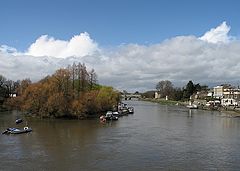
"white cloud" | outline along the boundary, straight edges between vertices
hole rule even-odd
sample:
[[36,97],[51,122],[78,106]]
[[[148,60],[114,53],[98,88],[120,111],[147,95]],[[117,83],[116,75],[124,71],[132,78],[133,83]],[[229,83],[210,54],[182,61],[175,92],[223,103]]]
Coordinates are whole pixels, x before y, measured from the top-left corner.
[[[240,72],[240,43],[238,40],[232,41],[230,37],[216,41],[225,43],[209,43],[209,41],[204,41],[194,36],[179,36],[164,41],[158,44],[148,46],[144,46],[135,44],[122,45],[112,50],[106,49],[102,49],[93,53],[79,53],[73,57],[66,57],[69,55],[59,55],[57,51],[50,55],[49,53],[44,57],[36,58],[35,55],[14,55],[7,53],[0,52],[0,73],[11,79],[20,79],[28,77],[34,80],[40,79],[48,74],[52,74],[57,69],[71,64],[75,61],[83,62],[90,68],[94,68],[98,74],[98,79],[100,83],[107,85],[111,85],[121,90],[126,89],[130,91],[153,89],[158,81],[167,79],[171,81],[176,85],[181,86],[185,85],[190,79],[197,83],[205,84],[224,83],[236,83],[240,84],[239,78]],[[55,47],[66,47],[61,44],[69,44],[73,40],[60,42],[62,41],[49,38],[42,38],[41,42],[45,43],[50,42],[49,47],[53,41]],[[64,57],[64,58],[46,57],[48,56]],[[215,41],[219,36],[213,39],[214,35],[210,38]],[[225,24],[221,24],[217,29]],[[98,48],[95,45],[93,49]],[[215,29],[211,29],[213,33]],[[203,37],[208,34],[206,33]]]
[[213,28],[209,31],[205,33],[201,38],[200,36],[200,39],[206,41],[210,43],[228,43],[232,37],[228,36],[229,30],[230,32],[231,27],[227,25],[225,21],[222,24],[215,28]]
[[40,36],[35,42],[31,45],[26,53],[27,55],[36,56],[50,56],[60,58],[65,58],[70,56],[74,56],[81,57],[87,55],[93,54],[97,49],[98,51],[98,46],[96,42],[93,41],[90,37],[88,33],[84,32],[71,38],[69,41],[59,40],[54,39],[54,38],[47,35]]
[[17,51],[18,50],[12,47],[10,47],[6,45],[1,45],[0,48],[0,52],[7,53],[16,53]]

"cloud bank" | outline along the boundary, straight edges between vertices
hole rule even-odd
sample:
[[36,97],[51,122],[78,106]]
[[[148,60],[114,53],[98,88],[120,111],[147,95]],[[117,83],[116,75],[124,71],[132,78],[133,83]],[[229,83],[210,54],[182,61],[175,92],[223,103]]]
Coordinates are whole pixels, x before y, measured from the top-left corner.
[[90,68],[94,68],[98,74],[98,79],[101,84],[110,85],[122,90],[137,91],[142,91],[155,88],[157,81],[168,79],[178,86],[184,86],[190,79],[197,83],[206,84],[229,83],[240,84],[239,78],[240,72],[240,42],[232,37],[228,35],[230,28],[224,21],[220,26],[214,28],[207,32],[201,37],[197,37],[192,35],[188,36],[180,36],[169,39],[157,44],[146,46],[135,44],[122,45],[112,50],[99,48],[97,44],[92,40],[88,34],[84,33],[72,38],[70,41],[64,41],[56,40],[47,36],[42,36],[33,43],[25,54],[10,53],[6,48],[11,49],[5,46],[0,48],[0,73],[11,79],[20,79],[29,77],[35,81],[53,72],[60,67],[64,67],[75,62],[84,62]]
[[231,38],[228,34],[231,28],[231,27],[227,25],[225,21],[222,24],[215,28],[213,28],[209,31],[205,33],[201,38],[200,36],[200,39],[206,41],[210,43],[228,43],[231,39]]
[[36,56],[50,56],[60,58],[65,58],[71,56],[76,56],[80,57],[88,55],[91,55],[93,52],[98,50],[98,46],[96,42],[93,41],[90,37],[88,33],[84,32],[71,38],[69,41],[59,40],[54,39],[53,37],[49,37],[48,35],[44,35],[40,37],[31,45],[26,53],[27,55]]

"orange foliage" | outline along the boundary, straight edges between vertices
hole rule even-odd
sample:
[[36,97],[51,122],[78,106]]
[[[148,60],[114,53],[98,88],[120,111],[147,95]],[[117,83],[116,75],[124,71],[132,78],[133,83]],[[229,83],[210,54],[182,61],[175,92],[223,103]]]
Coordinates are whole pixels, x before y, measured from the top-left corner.
[[[24,110],[42,117],[70,117],[79,118],[86,117],[90,115],[95,115],[99,112],[106,110],[108,110],[118,103],[118,93],[109,87],[104,87],[98,86],[98,89],[93,90],[93,79],[90,79],[87,83],[88,72],[84,77],[84,84],[79,80],[74,79],[83,77],[83,72],[79,73],[82,75],[75,76],[71,76],[72,73],[76,74],[78,72],[70,72],[71,68],[69,69],[60,69],[55,72],[52,76],[49,76],[36,83],[31,84],[31,81],[22,81],[22,84],[20,86],[21,94],[16,98],[12,99],[9,103],[12,106],[16,106]],[[80,82],[79,84],[75,84],[75,81]],[[86,68],[84,68],[84,72],[86,72]]]

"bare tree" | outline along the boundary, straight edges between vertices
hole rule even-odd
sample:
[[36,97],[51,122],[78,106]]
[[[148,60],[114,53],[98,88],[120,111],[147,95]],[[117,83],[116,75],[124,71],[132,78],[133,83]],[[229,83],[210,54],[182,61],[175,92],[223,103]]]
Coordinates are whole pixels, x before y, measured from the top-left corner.
[[90,89],[92,90],[93,89],[93,85],[97,83],[97,75],[94,69],[92,69],[89,73],[89,79]]
[[173,84],[172,85],[171,81],[167,80],[162,80],[164,81],[160,81],[156,86],[157,91],[160,93],[161,97],[166,97],[164,96],[172,97],[174,91]]
[[88,83],[89,78],[88,80],[89,76],[85,65],[83,62],[81,69],[80,74],[81,72],[81,91],[85,91]]

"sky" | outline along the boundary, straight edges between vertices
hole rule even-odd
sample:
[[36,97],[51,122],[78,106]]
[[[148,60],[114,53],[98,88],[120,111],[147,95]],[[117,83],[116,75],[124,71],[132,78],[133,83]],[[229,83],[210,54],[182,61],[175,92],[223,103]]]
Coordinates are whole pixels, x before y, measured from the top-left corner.
[[43,0],[39,1],[25,0],[9,0],[0,2],[0,74],[14,80],[28,78],[36,81],[47,75],[52,74],[60,67],[64,67],[74,62],[83,62],[90,68],[94,68],[98,75],[99,83],[113,86],[119,90],[138,91],[144,91],[154,89],[158,81],[169,79],[177,86],[183,86],[190,80],[201,84],[214,85],[225,83],[240,84],[240,41],[240,13],[238,9],[240,5],[240,1],[235,0],[203,0],[199,1],[185,0],[91,0],[65,0],[51,1]]

